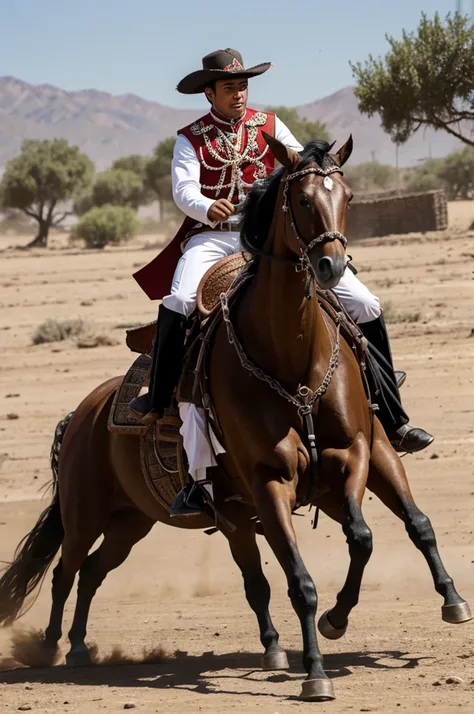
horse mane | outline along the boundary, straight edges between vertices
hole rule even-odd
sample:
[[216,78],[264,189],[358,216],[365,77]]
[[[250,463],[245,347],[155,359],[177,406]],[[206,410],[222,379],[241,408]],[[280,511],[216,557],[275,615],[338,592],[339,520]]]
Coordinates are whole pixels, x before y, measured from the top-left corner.
[[[268,178],[256,181],[249,192],[244,205],[241,232],[241,242],[244,249],[250,252],[262,249],[267,239],[273,218],[276,201],[284,169],[279,167]],[[327,168],[334,163],[329,153],[332,147],[328,142],[316,139],[308,142],[299,154],[301,158],[298,170],[302,170],[311,163],[315,163],[322,168]]]

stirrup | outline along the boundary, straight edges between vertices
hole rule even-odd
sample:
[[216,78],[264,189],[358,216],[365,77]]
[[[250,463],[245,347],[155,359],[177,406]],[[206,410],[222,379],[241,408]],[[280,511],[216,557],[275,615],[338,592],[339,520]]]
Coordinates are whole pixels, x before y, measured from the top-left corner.
[[129,411],[132,416],[138,421],[147,426],[155,423],[159,418],[160,420],[160,415],[156,411],[152,409],[146,413],[140,412],[134,409],[129,405]]
[[208,505],[214,510],[213,483],[209,480],[204,480],[186,484],[181,490],[172,504],[170,510],[170,517],[200,515],[205,512],[205,506]]

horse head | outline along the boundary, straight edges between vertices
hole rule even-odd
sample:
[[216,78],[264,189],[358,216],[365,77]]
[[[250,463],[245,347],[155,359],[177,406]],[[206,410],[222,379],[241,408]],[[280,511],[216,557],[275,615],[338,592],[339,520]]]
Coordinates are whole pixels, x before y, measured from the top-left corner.
[[264,133],[265,139],[275,157],[283,167],[283,209],[286,213],[287,229],[285,233],[285,243],[290,252],[300,257],[301,267],[309,271],[322,289],[329,289],[336,286],[344,273],[346,262],[345,249],[347,242],[345,237],[346,217],[349,204],[352,198],[352,192],[342,178],[342,167],[350,157],[353,147],[352,137],[334,154],[329,153],[333,147],[326,142],[318,140],[309,141],[302,153],[295,152],[270,135]]

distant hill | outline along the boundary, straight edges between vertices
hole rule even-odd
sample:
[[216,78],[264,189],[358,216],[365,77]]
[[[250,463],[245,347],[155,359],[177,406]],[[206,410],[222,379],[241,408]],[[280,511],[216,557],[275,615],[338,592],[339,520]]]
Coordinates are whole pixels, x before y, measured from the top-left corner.
[[[202,110],[178,110],[129,94],[117,96],[94,90],[70,92],[48,85],[32,85],[12,77],[0,77],[0,168],[19,151],[22,142],[25,138],[40,139],[62,137],[77,145],[102,169],[109,165],[118,157],[132,153],[149,154],[159,141],[175,134],[176,130],[192,121],[205,111],[204,101]],[[378,117],[369,119],[359,113],[352,87],[347,87],[332,95],[297,108],[302,116],[323,121],[327,126],[333,138],[340,142],[345,141],[349,133],[353,133],[355,148],[352,164],[374,159],[386,163],[395,164],[395,149],[388,136],[382,131]],[[459,144],[445,133],[426,132],[418,134],[400,150],[399,165],[410,165],[428,156],[443,156],[458,148]]]

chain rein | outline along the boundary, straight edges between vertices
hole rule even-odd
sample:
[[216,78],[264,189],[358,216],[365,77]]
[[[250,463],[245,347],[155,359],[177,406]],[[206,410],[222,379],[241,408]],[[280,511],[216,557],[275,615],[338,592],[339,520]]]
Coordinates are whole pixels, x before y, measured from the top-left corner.
[[297,408],[299,414],[303,416],[311,413],[316,401],[324,395],[328,388],[339,362],[340,348],[340,321],[336,322],[336,335],[327,371],[318,389],[313,392],[306,386],[300,386],[296,395],[292,395],[275,379],[266,374],[248,358],[242,345],[236,334],[230,315],[230,310],[227,293],[222,293],[220,297],[223,319],[226,326],[229,343],[233,345],[239,358],[242,367],[258,379],[268,385],[283,398]]

